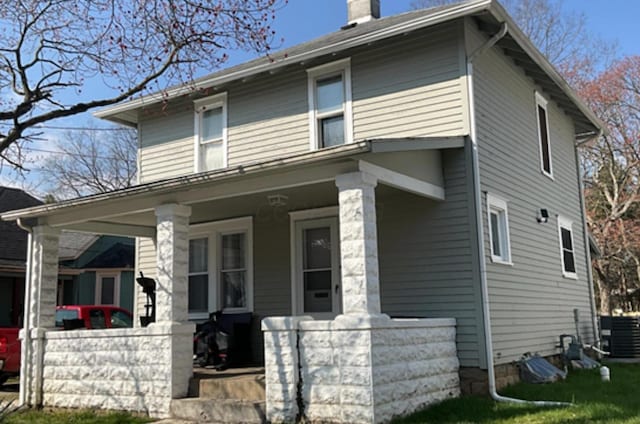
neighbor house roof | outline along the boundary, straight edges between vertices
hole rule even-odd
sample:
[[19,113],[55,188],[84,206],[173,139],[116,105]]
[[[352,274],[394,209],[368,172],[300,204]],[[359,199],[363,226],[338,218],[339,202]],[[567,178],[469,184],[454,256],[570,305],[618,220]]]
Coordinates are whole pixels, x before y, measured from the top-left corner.
[[145,96],[97,111],[96,116],[128,125],[136,126],[138,118],[137,109],[191,93],[195,90],[221,87],[228,83],[248,78],[261,73],[270,72],[287,66],[305,64],[326,56],[343,53],[350,49],[468,16],[474,16],[486,32],[497,32],[502,24],[507,23],[507,35],[497,43],[520,66],[558,102],[576,122],[576,133],[593,133],[604,127],[591,110],[587,107],[543,55],[539,52],[517,26],[499,3],[494,0],[477,0],[450,5],[418,10],[344,27],[340,30],[314,40],[297,45],[266,57],[259,58],[212,74],[196,80],[193,84],[178,86],[165,91]]
[[[27,254],[27,232],[22,229],[14,222],[4,222],[0,221],[0,264],[3,267],[9,267],[24,268]],[[32,196],[20,189],[0,186],[0,213],[16,209],[21,209],[41,205],[41,201]]]

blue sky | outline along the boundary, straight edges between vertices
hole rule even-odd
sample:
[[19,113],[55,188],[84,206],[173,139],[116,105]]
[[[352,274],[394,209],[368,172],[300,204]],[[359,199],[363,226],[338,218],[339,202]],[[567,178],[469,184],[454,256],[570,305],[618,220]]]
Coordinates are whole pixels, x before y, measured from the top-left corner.
[[[618,40],[621,55],[640,55],[640,24],[638,20],[640,13],[640,0],[563,0],[565,9],[586,14],[590,30],[609,41]],[[274,25],[279,37],[284,37],[284,48],[337,30],[346,23],[346,0],[289,0],[289,4],[279,11]],[[18,185],[42,195],[44,188],[35,186],[38,163],[28,166],[33,170],[28,177],[27,184],[23,182],[13,182],[14,176],[4,167],[0,172],[0,184]],[[411,10],[411,0],[381,0],[381,14],[387,16]],[[74,126],[105,125],[87,113],[82,115],[50,123],[51,126]],[[229,64],[233,65],[254,58],[251,54],[243,52],[232,52]],[[51,130],[47,135],[52,138],[60,137],[60,131]],[[51,143],[41,142],[35,148],[48,149]],[[90,91],[94,93],[101,88],[94,85]]]

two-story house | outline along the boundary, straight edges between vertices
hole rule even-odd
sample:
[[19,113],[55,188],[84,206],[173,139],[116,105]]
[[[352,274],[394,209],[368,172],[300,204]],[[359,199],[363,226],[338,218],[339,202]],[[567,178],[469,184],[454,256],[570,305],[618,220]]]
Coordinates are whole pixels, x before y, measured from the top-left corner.
[[[349,25],[333,33],[273,55],[223,70],[195,81],[196,90],[181,87],[122,103],[96,113],[99,117],[138,128],[140,184],[128,189],[2,214],[3,219],[34,218],[31,296],[24,353],[33,365],[23,380],[23,403],[142,410],[158,416],[168,416],[170,400],[185,396],[191,371],[191,323],[217,310],[254,313],[254,359],[265,364],[267,419],[292,420],[299,414],[319,421],[382,422],[459,393],[470,371],[484,373],[492,394],[498,387],[495,370],[507,366],[526,352],[554,355],[559,334],[575,333],[574,309],[579,311],[578,329],[586,342],[597,340],[588,247],[575,144],[598,134],[603,127],[495,0],[479,0],[380,18],[376,0],[348,0]],[[74,333],[74,352],[69,352],[67,334],[46,331],[52,326],[57,233],[62,228],[138,237],[136,268],[157,280],[157,322],[145,328]],[[94,382],[106,374],[114,383],[113,389]],[[142,315],[143,295],[138,296],[137,315]]]

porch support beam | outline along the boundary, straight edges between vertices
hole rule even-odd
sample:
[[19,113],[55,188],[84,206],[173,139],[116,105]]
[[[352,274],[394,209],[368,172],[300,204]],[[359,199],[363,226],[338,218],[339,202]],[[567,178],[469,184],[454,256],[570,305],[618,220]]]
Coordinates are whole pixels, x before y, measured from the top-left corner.
[[46,226],[35,226],[32,231],[31,241],[32,243],[28,266],[31,271],[26,291],[25,329],[21,333],[22,344],[21,357],[22,364],[25,364],[21,378],[21,397],[28,406],[41,406],[43,391],[42,378],[45,336],[46,329],[55,328],[55,315],[58,272],[58,256],[59,230]]
[[191,207],[177,204],[165,204],[155,208],[155,214],[157,218],[157,280],[158,285],[156,289],[156,322],[173,322],[182,323],[188,321],[188,243],[189,217],[191,213]]
[[96,221],[85,222],[64,226],[64,229],[95,234],[112,235],[118,236],[139,237],[156,238],[156,228],[154,227],[125,224],[118,224]]
[[358,166],[359,170],[375,177],[380,183],[428,198],[441,201],[445,200],[445,191],[444,187],[439,186],[377,165],[362,160],[358,160]]
[[336,185],[339,191],[339,216],[343,315],[379,315],[381,311],[379,281],[375,197],[376,178],[370,174],[363,172],[355,172],[336,176]]

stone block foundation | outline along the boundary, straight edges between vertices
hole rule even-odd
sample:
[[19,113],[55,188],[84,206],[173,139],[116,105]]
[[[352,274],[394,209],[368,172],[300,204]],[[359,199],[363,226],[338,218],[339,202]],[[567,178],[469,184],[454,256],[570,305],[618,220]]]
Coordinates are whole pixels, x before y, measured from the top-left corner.
[[144,328],[97,330],[51,331],[45,333],[42,379],[43,405],[55,407],[88,408],[131,411],[146,413],[153,417],[168,417],[171,398],[186,397],[192,370],[192,341],[194,328],[193,324],[157,323]]
[[290,422],[300,418],[313,422],[359,423],[385,423],[395,417],[409,414],[430,404],[459,395],[458,362],[455,343],[455,319],[391,319],[385,315],[342,315],[331,321],[315,321],[308,317],[268,318],[263,321],[267,404],[267,419],[272,422]]

